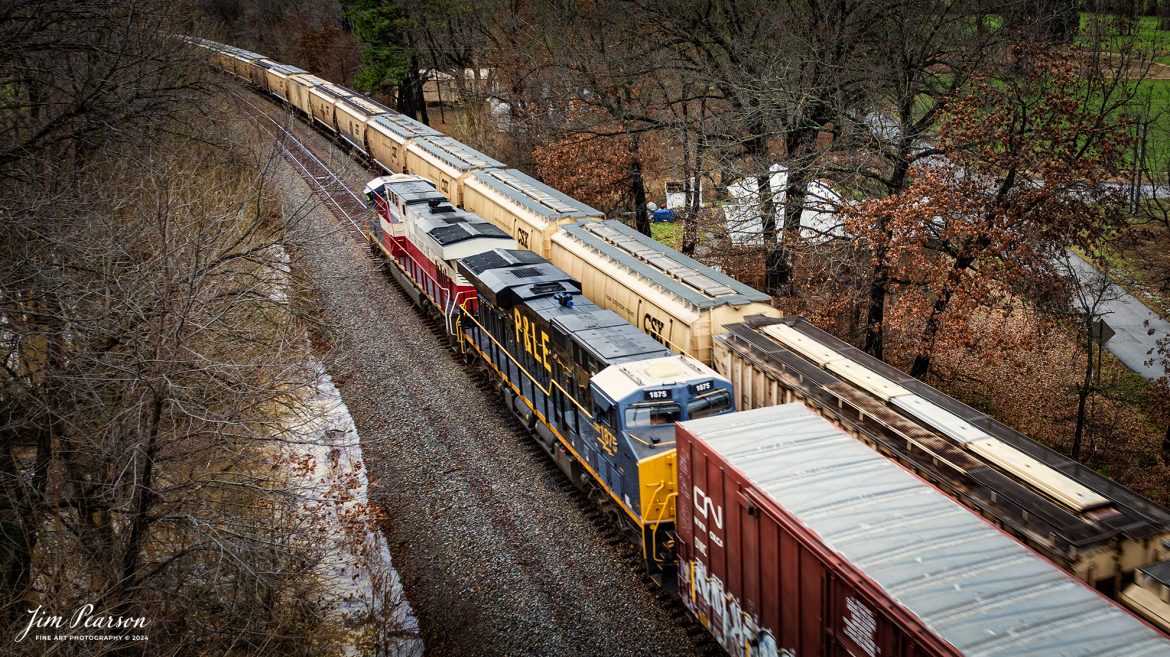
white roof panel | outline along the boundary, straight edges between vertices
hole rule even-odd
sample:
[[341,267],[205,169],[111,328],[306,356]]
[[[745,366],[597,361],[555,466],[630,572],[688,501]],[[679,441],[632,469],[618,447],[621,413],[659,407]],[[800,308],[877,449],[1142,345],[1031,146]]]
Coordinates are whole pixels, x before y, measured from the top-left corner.
[[764,333],[777,340],[782,346],[798,353],[821,367],[825,367],[832,362],[849,360],[837,352],[786,324],[771,324],[761,329]]
[[908,394],[894,397],[888,400],[891,404],[939,432],[962,444],[990,438],[985,432],[952,413],[916,394]]
[[888,402],[893,397],[910,394],[909,390],[893,382],[874,371],[851,360],[836,360],[828,363],[825,368],[852,384]]
[[1110,504],[1109,500],[1094,491],[998,439],[988,438],[967,443],[966,448],[1014,476],[1025,481],[1045,494],[1077,512],[1081,512]]

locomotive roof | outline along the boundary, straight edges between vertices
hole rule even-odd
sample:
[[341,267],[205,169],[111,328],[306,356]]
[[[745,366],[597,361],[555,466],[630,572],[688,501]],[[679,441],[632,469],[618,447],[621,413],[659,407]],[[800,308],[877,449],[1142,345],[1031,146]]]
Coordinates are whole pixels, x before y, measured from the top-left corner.
[[563,226],[562,231],[568,236],[621,266],[652,282],[674,296],[680,298],[701,309],[726,305],[739,306],[754,302],[768,302],[769,296],[688,257],[618,221],[610,220],[601,221],[585,220]]
[[450,137],[444,136],[430,136],[416,141],[412,147],[420,150],[431,157],[462,173],[474,169],[495,168],[504,167],[504,164]]
[[473,239],[486,238],[494,238],[511,240],[511,236],[505,232],[489,222],[482,221],[480,222],[469,222],[457,223],[452,225],[433,228],[428,233],[436,242],[443,246]]
[[419,178],[398,181],[389,180],[384,183],[384,187],[391,189],[408,205],[419,203],[428,202],[433,199],[448,200],[429,181]]
[[1170,641],[924,482],[800,404],[786,404],[680,423],[772,502],[919,619],[932,632],[965,654],[995,657],[1026,655],[1034,657],[1066,657],[1070,655],[1152,656],[1170,654]]
[[485,297],[489,303],[503,310],[508,310],[525,301],[564,292],[580,294],[580,283],[535,253],[511,249],[495,249],[459,260],[460,270],[466,270],[465,276],[472,281],[480,295]]
[[502,196],[509,203],[524,209],[547,222],[575,218],[602,218],[603,213],[515,169],[492,169],[474,173],[468,182],[478,182]]
[[431,136],[441,136],[442,133],[405,115],[393,111],[374,117],[371,121],[371,125],[377,126],[382,131],[397,139],[401,143],[413,138]]
[[669,385],[722,377],[716,372],[691,356],[670,354],[670,356],[616,365],[606,369],[595,376],[594,381],[601,389],[619,401],[645,387]]
[[[612,311],[600,308],[580,294],[580,283],[538,255],[529,251],[510,249],[495,249],[459,261],[459,268],[487,301],[505,312],[516,305],[524,305],[539,319],[558,328],[605,365],[656,356],[670,355],[669,350]],[[554,295],[565,291],[573,296],[573,306],[562,304]]]

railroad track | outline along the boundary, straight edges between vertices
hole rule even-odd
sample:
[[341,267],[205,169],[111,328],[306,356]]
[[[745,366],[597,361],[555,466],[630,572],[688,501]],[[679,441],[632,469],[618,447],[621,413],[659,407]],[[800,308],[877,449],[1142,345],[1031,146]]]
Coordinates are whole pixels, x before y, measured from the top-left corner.
[[[477,390],[467,394],[481,394],[493,402],[492,406],[501,417],[506,415],[512,431],[509,438],[554,481],[554,487],[572,501],[597,532],[603,543],[614,549],[624,567],[654,593],[654,598],[667,616],[680,626],[708,657],[721,657],[726,654],[706,629],[695,620],[678,598],[659,588],[644,570],[638,546],[633,545],[586,493],[570,482],[538,443],[535,433],[523,425],[522,421],[499,405],[500,385],[482,363],[469,364],[461,358],[458,349],[449,349],[450,357],[472,372]],[[272,115],[272,109],[259,106],[245,98],[239,99],[255,110],[259,120],[273,136],[283,155],[346,233],[363,247],[369,243],[363,228],[367,211],[365,200],[344,182],[335,170],[288,127]],[[439,314],[419,308],[419,314],[436,340],[446,343],[448,339],[446,328]],[[413,301],[391,276],[387,267],[394,267],[378,252],[372,254],[372,260],[384,273],[386,282],[405,299]],[[348,150],[348,146],[313,126],[313,130],[337,147]],[[363,162],[370,175],[382,174]],[[275,102],[264,96],[266,103],[275,106]]]

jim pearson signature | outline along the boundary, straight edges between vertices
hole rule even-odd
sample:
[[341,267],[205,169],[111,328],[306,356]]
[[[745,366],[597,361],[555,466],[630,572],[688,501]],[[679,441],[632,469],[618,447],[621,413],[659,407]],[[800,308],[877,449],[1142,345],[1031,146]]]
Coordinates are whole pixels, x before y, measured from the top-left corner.
[[68,616],[51,615],[43,611],[43,605],[29,611],[30,617],[28,624],[16,638],[15,642],[22,642],[33,629],[60,629],[65,628],[74,629],[79,628],[109,630],[126,629],[138,629],[145,628],[150,622],[144,617],[136,617],[101,615],[94,615],[95,606],[91,604],[85,604]]

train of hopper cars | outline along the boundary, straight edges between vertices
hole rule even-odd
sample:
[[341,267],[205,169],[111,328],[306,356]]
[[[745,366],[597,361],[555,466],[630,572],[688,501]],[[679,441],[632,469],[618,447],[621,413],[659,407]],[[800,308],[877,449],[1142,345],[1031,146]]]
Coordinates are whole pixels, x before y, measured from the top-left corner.
[[[743,371],[779,373],[793,351],[769,347],[729,359],[727,348],[741,327],[800,323],[771,310],[766,296],[634,232],[575,200],[355,93],[246,51],[193,38],[212,53],[213,64],[270,92],[391,174],[374,179],[365,190],[372,209],[368,234],[372,247],[387,257],[399,282],[418,303],[444,318],[449,336],[467,356],[495,373],[507,403],[574,483],[590,492],[641,547],[647,570],[666,587],[676,587],[687,605],[733,654],[1083,654],[1092,637],[1051,633],[1074,616],[1054,613],[1069,586],[1025,588],[994,602],[980,586],[1010,573],[953,572],[968,588],[952,582],[944,592],[931,583],[948,575],[917,556],[892,519],[881,523],[893,548],[887,556],[939,604],[951,605],[989,636],[1005,632],[1021,641],[998,641],[1008,648],[968,651],[906,605],[902,597],[831,544],[814,545],[822,573],[791,588],[780,580],[756,579],[755,589],[738,589],[750,574],[805,565],[780,532],[748,541],[721,537],[711,526],[735,505],[693,484],[684,455],[674,450],[675,423],[725,417],[734,424],[756,416],[733,412],[735,406],[767,406],[800,399],[1045,555],[1107,593],[1133,581],[1121,596],[1155,622],[1170,592],[1164,566],[1152,562],[1170,550],[1170,513],[1016,434],[1008,437],[989,419],[969,409],[955,418],[997,430],[962,444],[969,462],[935,449],[940,434],[963,429],[938,412],[959,404],[891,369],[828,355],[838,344],[794,350],[821,369],[799,371],[808,387],[801,390],[761,374],[743,378]],[[1098,596],[1088,596],[1083,621],[1094,620],[1097,636],[1129,635],[1128,654],[1162,654],[1170,648],[1166,639]],[[739,479],[741,509],[756,515],[772,489],[750,477]],[[848,369],[855,405],[848,408],[840,394],[829,404],[823,392],[841,382],[824,374]],[[842,595],[825,588],[816,596],[805,589],[817,578],[865,585]],[[866,478],[840,472],[833,488],[865,490]],[[904,412],[860,428],[879,410],[878,399]],[[940,463],[951,469],[966,464],[965,477],[935,476]],[[862,385],[879,374],[904,385],[904,393],[879,383]],[[865,495],[835,507],[843,513],[866,503]],[[889,446],[908,435],[916,439],[898,451]],[[763,506],[783,514],[790,510],[772,499]],[[710,514],[696,532],[696,507]],[[1062,502],[1076,513],[1054,513]],[[790,528],[808,538],[799,520]],[[731,458],[715,447],[710,458]],[[721,366],[724,377],[702,361]],[[743,469],[728,459],[729,472]],[[894,514],[909,526],[911,516]]]

